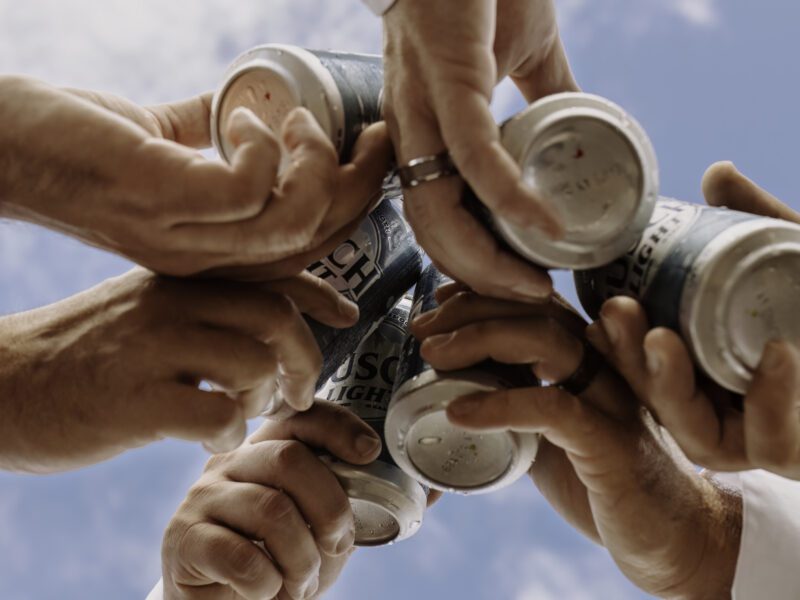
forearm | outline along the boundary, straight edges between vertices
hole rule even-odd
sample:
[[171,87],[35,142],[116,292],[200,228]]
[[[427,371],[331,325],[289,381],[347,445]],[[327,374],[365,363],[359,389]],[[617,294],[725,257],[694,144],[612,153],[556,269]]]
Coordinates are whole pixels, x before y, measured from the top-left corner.
[[147,132],[140,127],[75,95],[31,78],[20,76],[3,76],[0,80],[0,163],[0,216],[45,223],[65,211],[68,205],[86,197],[96,196],[116,184],[136,148],[147,139]]

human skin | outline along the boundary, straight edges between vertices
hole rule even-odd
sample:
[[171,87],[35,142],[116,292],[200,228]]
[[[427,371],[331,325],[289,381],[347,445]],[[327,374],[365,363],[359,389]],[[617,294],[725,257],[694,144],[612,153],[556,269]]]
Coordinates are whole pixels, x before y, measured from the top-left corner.
[[[797,409],[800,398],[800,352],[793,342],[776,339],[767,345],[752,382],[744,397],[725,390],[695,370],[688,347],[676,332],[663,328],[651,329],[644,308],[633,299],[620,297],[609,300],[602,308],[600,319],[588,331],[591,342],[626,378],[642,402],[649,407],[693,462],[718,471],[738,471],[752,469],[763,469],[800,481],[800,414]],[[703,180],[703,191],[709,204],[800,223],[800,215],[741,174],[730,162],[712,164]]]
[[[579,398],[556,387],[513,389],[471,395],[450,403],[447,414],[452,423],[476,431],[509,430],[538,433],[544,436],[530,475],[544,497],[576,529],[606,548],[624,575],[645,592],[664,598],[729,598],[738,556],[742,512],[740,496],[698,472],[640,404],[622,377],[605,366]],[[422,340],[421,353],[436,369],[449,370],[464,368],[490,358],[504,363],[529,364],[541,379],[555,383],[568,377],[580,364],[584,350],[582,319],[558,297],[538,305],[485,298],[454,284],[439,290],[440,307],[415,319],[411,330]]]
[[[563,229],[557,212],[521,180],[519,167],[500,144],[498,128],[488,108],[495,85],[508,74],[529,102],[557,92],[578,90],[560,40],[552,0],[463,0],[454,11],[453,5],[422,0],[400,0],[384,16],[385,114],[399,164],[448,150],[464,179],[492,211],[516,223],[540,227],[544,235],[559,237]],[[405,190],[406,213],[420,243],[439,269],[486,295],[528,301],[546,296],[553,290],[548,274],[506,251],[460,203],[464,184],[460,177],[448,177]]]
[[[367,464],[377,457],[382,443],[373,430],[346,408],[319,400],[310,410],[280,422],[268,421],[238,450],[210,458],[201,478],[195,483],[167,527],[162,548],[164,600],[277,600],[317,598],[335,581],[353,550],[355,527],[348,499],[336,477],[318,457],[319,450],[355,465]],[[262,542],[269,555],[256,546],[251,540]]]
[[[308,111],[299,108],[288,116],[280,132],[274,133],[245,108],[234,114],[227,134],[236,147],[229,165],[203,156],[195,149],[210,146],[209,93],[184,101],[144,108],[112,94],[58,88],[24,76],[1,76],[0,89],[0,217],[30,221],[126,257],[161,274],[184,276],[206,272],[252,279],[274,279],[293,275],[321,256],[359,222],[378,193],[392,153],[384,124],[378,124],[362,133],[350,163],[341,165],[330,141]],[[288,168],[278,174],[281,152],[279,135],[288,154]]]
[[[169,437],[203,441],[211,451],[228,451],[239,445],[246,435],[246,419],[258,415],[272,396],[278,381],[287,403],[302,411],[311,405],[322,357],[302,313],[334,327],[351,326],[357,319],[358,309],[324,282],[307,274],[262,285],[214,281],[169,279],[138,268],[72,297],[42,308],[0,318],[0,464],[1,469],[39,473],[73,469],[108,459],[126,450]],[[202,380],[215,384],[212,391],[197,389]]]

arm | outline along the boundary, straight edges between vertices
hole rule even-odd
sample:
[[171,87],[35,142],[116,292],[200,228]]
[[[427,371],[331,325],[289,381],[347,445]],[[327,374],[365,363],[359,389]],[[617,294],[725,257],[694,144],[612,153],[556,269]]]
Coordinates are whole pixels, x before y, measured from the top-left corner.
[[[5,125],[0,133],[0,216],[31,221],[117,253],[163,274],[187,275],[230,266],[274,265],[273,278],[297,274],[279,268],[282,260],[314,250],[345,226],[353,225],[370,204],[386,174],[390,152],[384,127],[378,124],[365,132],[351,163],[340,166],[330,141],[308,112],[299,108],[287,118],[278,137],[249,111],[237,111],[227,131],[236,148],[229,164],[205,158],[193,149],[209,145],[208,95],[146,109],[116,96],[94,92],[59,89],[27,77],[0,77],[0,121]],[[277,171],[283,144],[291,166],[279,177]]]
[[[0,319],[0,468],[32,472],[51,472],[84,466],[168,436],[203,441],[213,451],[226,451],[240,445],[246,431],[246,419],[258,415],[271,397],[278,380],[290,405],[301,411],[310,406],[321,363],[320,351],[300,311],[333,326],[350,326],[358,312],[331,287],[307,274],[291,280],[263,286],[168,279],[137,269],[80,294],[50,306]],[[202,391],[197,385],[203,381],[216,383],[216,391]]]
[[[623,573],[636,585],[652,595],[669,598],[721,598],[730,596],[737,561],[741,521],[741,504],[737,494],[698,474],[670,439],[640,407],[626,383],[608,367],[602,368],[579,398],[555,386],[475,394],[453,402],[447,410],[451,422],[474,431],[502,428],[541,434],[544,438],[531,471],[532,479],[550,504],[575,528],[607,549]],[[446,370],[462,368],[490,358],[505,363],[531,364],[536,374],[545,381],[558,382],[570,376],[583,360],[582,322],[578,315],[556,300],[538,305],[494,300],[463,290],[444,300],[437,310],[413,322],[413,332],[424,340],[421,353],[436,368]]]
[[[548,235],[558,237],[562,228],[559,220],[534,191],[521,181],[519,168],[499,143],[498,128],[488,108],[495,84],[509,74],[530,102],[553,92],[577,90],[558,33],[552,0],[471,0],[459,2],[456,10],[451,3],[434,3],[423,0],[399,0],[384,16],[385,34],[386,116],[399,164],[448,150],[464,179],[492,211],[522,225],[536,225]],[[453,176],[406,190],[406,211],[419,241],[440,269],[480,291],[494,296],[528,301],[548,295],[553,288],[547,275],[504,250],[461,204],[462,182]]]

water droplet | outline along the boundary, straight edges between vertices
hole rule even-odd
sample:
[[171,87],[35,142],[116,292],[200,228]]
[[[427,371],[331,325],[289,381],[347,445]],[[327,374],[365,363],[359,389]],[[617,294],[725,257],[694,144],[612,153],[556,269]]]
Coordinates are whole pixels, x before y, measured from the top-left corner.
[[442,438],[436,437],[430,436],[432,437],[423,437],[418,440],[419,445],[428,446],[437,445],[442,443]]

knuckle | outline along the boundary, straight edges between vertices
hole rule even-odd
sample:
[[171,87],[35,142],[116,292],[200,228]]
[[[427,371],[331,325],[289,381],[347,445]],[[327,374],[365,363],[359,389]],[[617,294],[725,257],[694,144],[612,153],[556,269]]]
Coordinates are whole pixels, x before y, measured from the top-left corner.
[[295,505],[289,496],[282,492],[277,490],[270,490],[260,494],[256,499],[254,509],[255,513],[268,522],[273,522],[282,521],[290,517],[295,509]]
[[228,565],[232,574],[240,581],[255,581],[261,578],[263,574],[263,561],[261,553],[252,543],[244,540],[230,544],[226,541],[217,543],[208,549],[211,556],[228,556]]
[[181,554],[181,550],[185,547],[185,540],[192,528],[195,522],[182,513],[180,509],[166,527],[162,543],[162,556],[164,561],[168,562]]
[[292,440],[275,442],[272,449],[272,455],[275,468],[289,472],[295,469],[304,462],[308,455],[309,451],[305,445],[300,442]]

